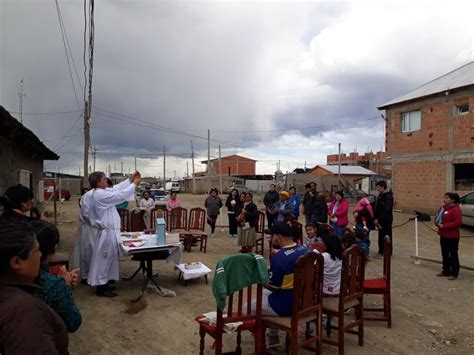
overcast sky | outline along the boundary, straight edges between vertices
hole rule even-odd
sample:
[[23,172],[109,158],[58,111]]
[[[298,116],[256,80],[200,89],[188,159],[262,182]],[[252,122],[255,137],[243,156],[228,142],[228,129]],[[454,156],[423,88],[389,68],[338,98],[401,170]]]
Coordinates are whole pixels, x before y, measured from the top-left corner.
[[[379,1],[365,2],[284,2],[250,1],[184,2],[99,0],[95,5],[95,37],[91,141],[97,148],[97,170],[103,170],[109,164],[119,172],[123,161],[125,173],[133,168],[136,155],[138,167],[146,175],[163,176],[163,145],[167,152],[166,177],[186,175],[186,161],[190,171],[191,139],[196,150],[197,163],[207,158],[207,129],[211,129],[211,157],[218,157],[218,145],[222,146],[222,155],[240,154],[257,160],[257,173],[273,173],[278,159],[284,171],[325,162],[326,154],[337,152],[337,144],[341,141],[344,152],[384,149],[384,127],[377,106],[474,59],[473,2],[412,1],[401,3]],[[35,132],[45,144],[62,156],[59,161],[46,162],[46,168],[77,174],[82,162],[82,120],[80,116],[83,104],[83,1],[58,0],[78,76],[70,62],[79,105],[76,101],[67,63],[54,0],[0,0],[0,105],[13,112],[18,112],[19,82],[24,78],[23,124]],[[203,166],[196,164],[196,171],[204,170]],[[63,114],[30,114],[68,112]]]

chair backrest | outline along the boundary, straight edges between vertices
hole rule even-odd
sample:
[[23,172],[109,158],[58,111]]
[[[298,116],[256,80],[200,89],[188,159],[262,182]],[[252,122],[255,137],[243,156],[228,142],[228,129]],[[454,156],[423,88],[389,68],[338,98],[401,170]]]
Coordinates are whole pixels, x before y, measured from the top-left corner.
[[265,223],[265,215],[264,213],[259,211],[258,214],[257,224],[255,229],[257,234],[261,234],[262,236],[264,235]]
[[129,225],[129,219],[130,221],[129,214],[129,210],[124,208],[118,208],[117,210],[119,214],[120,218],[121,226],[121,232],[128,232],[130,228]]
[[136,213],[132,211],[130,214],[130,232],[134,232],[146,230],[146,226],[143,218],[145,211],[143,210],[138,213]]
[[187,230],[200,231],[204,232],[206,219],[206,213],[204,209],[197,207],[190,209],[189,219],[188,223]]
[[298,318],[310,313],[314,313],[322,304],[323,290],[324,266],[324,259],[322,255],[318,253],[311,252],[299,257],[295,263],[293,281],[293,297],[292,322],[298,322]]
[[156,229],[156,219],[159,218],[164,218],[164,213],[163,209],[157,208],[155,208],[151,210],[150,216],[151,220],[150,227],[152,229]]
[[390,285],[391,269],[392,244],[390,236],[386,235],[388,236],[385,236],[384,247],[384,259],[383,272],[383,276],[387,283],[387,285]]
[[293,235],[293,241],[296,243],[303,244],[303,225],[295,220],[294,220],[290,222],[292,224],[290,225]]
[[186,230],[187,228],[187,209],[186,209],[182,207],[172,208],[171,212],[168,211],[166,214],[167,215],[166,222],[166,228],[168,232],[171,232],[177,230]]
[[366,257],[364,251],[356,245],[354,245],[344,251],[342,259],[341,276],[340,290],[339,299],[340,297],[339,307],[343,307],[344,303],[362,297],[364,284]]

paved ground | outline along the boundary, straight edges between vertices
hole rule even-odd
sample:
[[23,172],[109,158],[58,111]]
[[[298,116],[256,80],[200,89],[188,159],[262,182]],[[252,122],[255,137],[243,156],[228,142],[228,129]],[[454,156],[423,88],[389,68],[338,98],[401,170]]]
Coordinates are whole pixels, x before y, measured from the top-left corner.
[[[348,354],[379,354],[383,353],[398,354],[474,354],[474,332],[472,319],[474,300],[474,272],[462,270],[458,280],[452,282],[434,276],[440,269],[439,265],[426,262],[416,266],[410,256],[414,254],[414,224],[411,222],[394,230],[393,283],[393,328],[388,330],[383,324],[366,323],[365,347],[358,347],[355,336],[346,335],[346,350]],[[205,284],[203,280],[192,280],[187,287],[177,280],[177,273],[171,264],[156,262],[162,285],[176,292],[177,298],[165,298],[149,291],[140,309],[131,314],[127,313],[131,300],[138,292],[141,282],[139,277],[132,281],[118,283],[119,298],[111,299],[97,298],[91,288],[80,285],[75,292],[77,302],[85,318],[79,331],[70,335],[70,354],[197,354],[199,347],[198,325],[192,320],[196,314],[216,309],[210,286]],[[226,229],[218,228],[217,238],[209,241],[207,253],[194,252],[184,254],[184,261],[202,261],[212,269],[218,260],[237,251],[236,241],[226,236]],[[60,249],[72,252],[75,231],[77,227],[78,207],[77,198],[63,204],[60,227],[62,238]],[[439,243],[436,233],[420,224],[420,255],[440,259]],[[474,238],[462,238],[460,245],[461,264],[474,267]],[[183,194],[181,198],[185,207],[202,206],[205,195],[196,196]],[[379,275],[382,269],[382,260],[373,260],[367,264],[367,277]],[[121,274],[126,275],[134,271],[136,264],[129,259],[121,263]],[[394,226],[405,222],[410,216],[406,214],[396,213]],[[245,350],[252,351],[252,338],[244,335]],[[225,339],[226,349],[232,349],[233,339],[229,334]],[[474,229],[463,229],[462,235],[474,235]],[[325,346],[324,353],[335,354],[335,348]],[[212,342],[208,339],[206,346],[207,355],[214,352],[209,348]],[[255,198],[261,206],[261,199]],[[375,242],[375,234],[371,239]]]

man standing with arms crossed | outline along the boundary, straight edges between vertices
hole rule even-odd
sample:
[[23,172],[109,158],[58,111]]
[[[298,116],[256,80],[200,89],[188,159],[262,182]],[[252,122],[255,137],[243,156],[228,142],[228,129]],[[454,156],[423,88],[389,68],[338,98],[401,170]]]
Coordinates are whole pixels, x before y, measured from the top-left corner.
[[392,248],[393,246],[392,232],[393,214],[393,193],[387,190],[387,185],[386,181],[381,180],[376,183],[376,188],[379,193],[376,200],[375,209],[375,218],[374,223],[378,230],[378,243],[379,249],[377,255],[373,257],[378,259],[383,258],[384,242],[385,236],[389,236],[392,242]]

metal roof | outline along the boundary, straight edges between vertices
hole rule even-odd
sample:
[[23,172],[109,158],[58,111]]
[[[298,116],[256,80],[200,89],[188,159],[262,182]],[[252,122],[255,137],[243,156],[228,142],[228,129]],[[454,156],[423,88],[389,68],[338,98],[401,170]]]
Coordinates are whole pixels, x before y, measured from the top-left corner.
[[474,60],[458,68],[435,79],[412,90],[407,93],[389,101],[378,107],[378,109],[383,109],[391,105],[435,94],[444,92],[449,90],[474,84]]
[[[376,175],[376,173],[370,170],[360,166],[349,166],[341,165],[341,175]],[[318,167],[320,167],[334,174],[338,174],[338,165],[318,165],[313,168],[313,170],[317,168]]]

